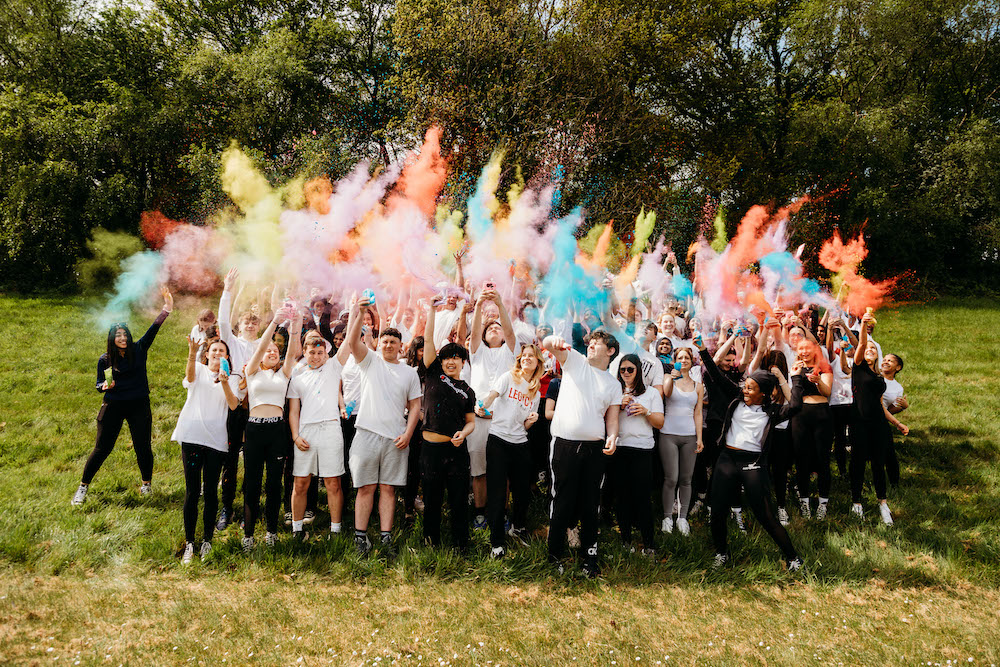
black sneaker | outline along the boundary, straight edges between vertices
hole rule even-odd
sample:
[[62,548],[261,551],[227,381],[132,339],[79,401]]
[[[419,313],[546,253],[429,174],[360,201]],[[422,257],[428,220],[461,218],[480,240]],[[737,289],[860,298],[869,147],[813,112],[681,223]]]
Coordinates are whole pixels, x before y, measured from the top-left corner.
[[397,552],[394,546],[391,534],[385,534],[381,536],[381,553],[388,559],[393,559],[397,557]]
[[601,570],[596,556],[587,556],[584,560],[582,568],[585,575],[588,579],[594,579],[600,577],[601,573]]
[[229,526],[231,517],[231,510],[226,510],[228,509],[224,508],[220,511],[216,527],[216,531],[223,531]]
[[524,528],[512,527],[507,531],[507,535],[511,537],[515,542],[525,547],[529,546],[527,531]]
[[356,534],[354,539],[356,548],[360,556],[365,557],[370,555],[372,548],[372,544],[367,534],[361,535]]
[[304,529],[299,531],[293,531],[293,539],[298,542],[303,543],[307,542],[310,537],[310,533]]
[[563,575],[565,571],[564,566],[560,559],[549,553],[547,557],[548,563],[554,568],[558,575]]

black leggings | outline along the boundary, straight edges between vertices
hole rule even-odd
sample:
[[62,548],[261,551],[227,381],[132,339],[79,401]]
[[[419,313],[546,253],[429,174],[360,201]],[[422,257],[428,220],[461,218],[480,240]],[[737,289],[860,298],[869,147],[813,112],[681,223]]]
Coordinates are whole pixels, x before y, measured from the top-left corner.
[[848,436],[848,426],[851,420],[852,404],[831,406],[831,412],[833,420],[834,430],[834,454],[840,475],[845,478],[848,474],[847,456]]
[[[697,454],[694,474],[692,482],[692,492],[697,497],[703,497],[709,492],[711,474],[719,453],[718,441],[724,424],[720,421],[713,420],[705,422],[703,438],[704,447],[702,451]],[[668,508],[664,508],[664,515],[668,514]]]
[[210,542],[214,534],[216,513],[218,509],[218,487],[220,474],[226,458],[226,453],[202,445],[181,443],[181,450],[185,481],[185,494],[183,506],[183,517],[186,543],[195,541],[199,498],[204,488],[204,504],[203,519],[204,541]]
[[229,412],[227,419],[227,430],[229,447],[224,464],[221,477],[221,505],[228,511],[231,521],[237,486],[239,454],[243,447],[245,430],[249,414],[249,410],[241,405]]
[[589,557],[597,557],[598,526],[600,507],[601,488],[603,484],[607,456],[603,453],[604,441],[571,441],[556,437],[552,445],[551,464],[552,474],[550,524],[548,547],[550,558],[560,559],[566,551],[567,530],[578,516],[581,524],[580,538],[583,551]]
[[730,507],[740,506],[739,490],[742,485],[749,505],[757,520],[778,546],[787,560],[794,559],[797,555],[787,532],[777,520],[771,501],[771,492],[767,461],[760,460],[760,453],[722,448],[713,476],[711,505],[712,503],[711,531],[716,553],[728,554],[727,527]]
[[486,449],[487,471],[487,518],[490,531],[491,546],[498,547],[505,545],[505,518],[509,483],[512,500],[511,522],[513,527],[520,528],[526,527],[532,475],[534,469],[529,443],[513,444],[491,434],[487,440]]
[[403,501],[406,514],[413,514],[415,510],[415,502],[419,491],[421,471],[421,459],[423,439],[421,437],[411,438],[408,450],[408,464],[406,482],[403,492]]
[[657,462],[654,450],[629,447],[619,447],[609,463],[610,476],[615,479],[615,510],[622,540],[626,544],[631,543],[633,527],[638,528],[645,548],[654,548],[654,530],[651,495],[652,491],[653,470]]
[[829,403],[805,403],[799,413],[792,418],[790,425],[795,455],[796,476],[799,496],[803,498],[810,496],[811,472],[818,472],[818,495],[822,498],[829,498],[831,485],[830,452],[833,439],[833,422]]
[[466,444],[456,447],[449,441],[439,443],[423,440],[421,447],[421,470],[425,509],[423,521],[425,538],[435,546],[441,545],[441,522],[445,491],[447,490],[451,516],[452,533],[455,544],[461,548],[469,544],[468,505],[468,493],[471,478],[469,453]]
[[287,450],[287,429],[284,419],[272,422],[257,422],[249,421],[246,426],[246,437],[244,449],[244,463],[245,467],[243,488],[244,500],[244,535],[251,538],[254,534],[255,525],[259,517],[261,492],[266,468],[266,489],[265,517],[267,532],[277,533],[281,501],[283,468]]
[[772,427],[770,434],[771,441],[768,455],[769,465],[773,482],[775,495],[778,507],[786,507],[789,475],[794,457],[791,434],[789,428],[780,429]]
[[142,480],[151,482],[154,460],[151,445],[151,435],[152,417],[148,396],[141,399],[125,401],[108,401],[103,403],[97,418],[97,430],[95,446],[88,459],[83,470],[82,483],[89,484],[113,449],[118,438],[123,422],[127,421]]
[[854,503],[860,503],[862,498],[866,462],[871,461],[872,479],[877,499],[881,500],[887,498],[886,477],[886,462],[888,451],[888,438],[892,436],[887,431],[886,419],[865,420],[855,417],[850,424],[850,436],[852,448],[851,457],[851,483],[852,499]]

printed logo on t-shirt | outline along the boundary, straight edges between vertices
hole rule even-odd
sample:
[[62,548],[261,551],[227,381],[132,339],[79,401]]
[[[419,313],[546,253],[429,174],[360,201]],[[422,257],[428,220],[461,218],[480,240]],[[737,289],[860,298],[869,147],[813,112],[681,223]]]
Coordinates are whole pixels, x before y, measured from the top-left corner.
[[508,393],[507,398],[514,401],[522,404],[526,408],[531,408],[532,400],[529,395],[519,390],[514,387],[510,387]]
[[464,398],[469,399],[469,394],[457,386],[452,382],[451,378],[444,374],[440,374],[440,380],[447,385],[452,388],[455,392],[459,394]]

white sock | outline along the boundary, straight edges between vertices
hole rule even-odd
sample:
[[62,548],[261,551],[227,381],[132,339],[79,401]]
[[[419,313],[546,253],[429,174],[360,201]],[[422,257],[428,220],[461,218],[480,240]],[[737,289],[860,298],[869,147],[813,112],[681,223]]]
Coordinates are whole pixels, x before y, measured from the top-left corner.
[[299,532],[303,530],[303,520],[292,520],[292,528],[293,532]]
[[820,497],[819,499],[819,503],[822,504],[828,504],[829,500],[829,498],[824,498]]
[[341,533],[342,529],[342,523],[335,523],[331,522],[331,532],[337,534]]

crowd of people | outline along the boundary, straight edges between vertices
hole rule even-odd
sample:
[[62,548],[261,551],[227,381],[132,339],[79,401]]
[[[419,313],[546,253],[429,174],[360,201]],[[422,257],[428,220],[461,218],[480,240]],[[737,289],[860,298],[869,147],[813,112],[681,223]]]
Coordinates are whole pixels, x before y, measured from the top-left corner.
[[[464,284],[459,255],[457,287],[427,298],[377,302],[371,289],[337,302],[318,292],[299,303],[276,288],[243,304],[238,271],[227,273],[217,315],[205,309],[191,331],[183,385],[188,394],[171,437],[181,446],[185,482],[183,563],[209,558],[215,533],[238,525],[247,554],[255,549],[263,495],[264,543],[274,547],[284,523],[299,542],[316,538],[320,479],[326,492],[332,535],[353,527],[355,548],[365,557],[374,550],[371,515],[378,514],[378,553],[391,557],[398,532],[415,530],[418,511],[426,544],[440,547],[446,499],[452,547],[468,550],[473,530],[487,530],[493,559],[545,533],[529,523],[532,494],[547,492],[549,561],[562,568],[568,547],[577,548],[586,575],[600,574],[599,545],[612,521],[626,547],[653,556],[659,532],[692,535],[691,516],[705,513],[719,568],[729,560],[728,525],[732,519],[745,531],[744,505],[778,546],[789,570],[804,565],[786,528],[796,512],[806,521],[828,519],[833,467],[850,482],[852,516],[863,517],[868,468],[879,519],[893,524],[887,493],[900,479],[892,429],[909,432],[898,416],[909,404],[897,377],[904,367],[902,356],[881,351],[871,310],[853,316],[838,309],[773,303],[767,314],[701,320],[694,300],[668,300],[662,313],[653,312],[647,297],[617,294],[606,280],[606,307],[549,317],[545,304],[504,294],[494,283]],[[158,331],[174,306],[166,289],[162,311],[137,342],[124,322],[113,325],[97,368],[96,388],[103,396],[95,444],[71,503],[84,504],[91,483],[127,420],[141,473],[141,494],[152,493],[151,409],[146,361]],[[242,512],[235,504],[242,458]],[[403,519],[396,521],[397,493],[402,495]],[[201,542],[196,541],[201,502]]]

